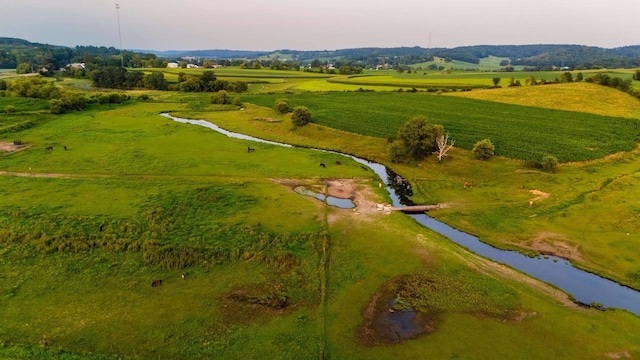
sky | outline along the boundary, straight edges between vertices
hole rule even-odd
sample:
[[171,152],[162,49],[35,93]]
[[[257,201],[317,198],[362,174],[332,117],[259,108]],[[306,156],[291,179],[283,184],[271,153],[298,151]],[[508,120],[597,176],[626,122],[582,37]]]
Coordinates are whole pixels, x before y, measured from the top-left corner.
[[193,50],[216,49],[272,51],[280,49],[303,50],[334,50],[347,48],[417,46],[428,48],[479,45],[573,44],[611,48],[630,45],[640,45],[639,0],[456,0],[452,1],[442,0],[323,0],[319,1],[283,0],[0,0],[0,37],[12,37],[45,44],[68,46],[89,45],[141,50]]

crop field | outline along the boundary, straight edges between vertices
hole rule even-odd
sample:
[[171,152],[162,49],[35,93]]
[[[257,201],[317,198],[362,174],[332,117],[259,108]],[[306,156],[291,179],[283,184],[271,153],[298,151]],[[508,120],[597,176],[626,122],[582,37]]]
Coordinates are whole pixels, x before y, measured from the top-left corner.
[[[277,98],[284,97],[289,99],[292,107],[305,106],[311,110],[315,123],[359,134],[384,138],[395,136],[400,126],[410,118],[417,115],[426,115],[433,124],[441,124],[461,148],[470,150],[477,141],[488,138],[496,145],[496,154],[521,160],[539,160],[545,155],[553,155],[563,162],[583,161],[600,158],[613,153],[632,150],[640,139],[640,124],[634,120],[567,111],[561,111],[445,96],[441,96],[419,93],[336,93],[243,96],[241,100],[271,108]],[[537,145],[544,143],[544,149]]]
[[640,109],[637,105],[638,100],[626,93],[602,86],[586,83],[572,83],[568,84],[557,84],[538,86],[517,87],[480,91],[447,93],[447,95],[512,104],[550,109],[589,113],[598,115],[640,119]]
[[[84,111],[58,115],[47,113],[47,102],[0,96],[0,143],[6,145],[19,138],[30,145],[0,158],[0,359],[250,359],[257,358],[310,359],[485,358],[571,359],[640,358],[640,317],[622,310],[578,307],[567,294],[517,271],[475,255],[399,213],[379,210],[389,200],[375,175],[347,157],[313,148],[339,151],[382,162],[413,183],[416,203],[447,205],[430,214],[497,247],[559,254],[581,267],[640,289],[639,226],[637,220],[640,203],[638,100],[595,85],[577,84],[442,93],[376,91],[395,88],[396,82],[421,81],[422,74],[391,74],[363,77],[380,80],[375,92],[361,92],[357,84],[327,82],[326,75],[264,70],[216,69],[216,75],[251,82],[250,93],[239,94],[244,106],[210,104],[210,94],[135,90],[124,104],[92,104]],[[441,163],[432,157],[418,163],[390,163],[388,140],[405,121],[422,114],[449,131],[457,145]],[[292,148],[233,139],[200,126],[179,123],[158,115],[164,112],[187,118],[208,120],[228,130],[299,146]],[[277,98],[288,98],[293,106],[308,106],[313,122],[300,128],[292,125],[289,114],[277,114],[272,108]],[[300,184],[322,194],[339,193],[353,200],[356,209],[339,209],[292,190]],[[418,334],[399,334],[386,320],[406,311],[417,311]],[[501,156],[487,161],[472,160],[468,149],[482,138],[491,138]],[[555,174],[526,168],[522,159],[538,159],[547,153],[563,161]],[[449,75],[457,82],[491,81],[491,75],[453,73],[433,78],[444,83]],[[77,91],[91,91],[85,80],[60,83]],[[573,94],[568,103],[551,99]],[[3,113],[6,105],[14,105],[15,113]],[[149,101],[137,100],[138,94],[149,94]],[[608,105],[589,106],[602,98]],[[462,184],[472,179],[474,185],[466,190]],[[11,127],[28,121],[29,127]]]

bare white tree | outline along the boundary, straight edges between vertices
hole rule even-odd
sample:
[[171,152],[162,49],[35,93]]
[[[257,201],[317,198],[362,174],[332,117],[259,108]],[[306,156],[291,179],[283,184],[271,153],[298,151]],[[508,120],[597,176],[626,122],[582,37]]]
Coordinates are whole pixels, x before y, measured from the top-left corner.
[[441,135],[436,139],[436,143],[438,147],[438,151],[434,152],[437,156],[439,161],[442,161],[442,158],[446,156],[448,151],[452,148],[455,142],[455,141],[451,140],[451,142],[449,145],[448,143],[450,139],[448,132],[446,135]]

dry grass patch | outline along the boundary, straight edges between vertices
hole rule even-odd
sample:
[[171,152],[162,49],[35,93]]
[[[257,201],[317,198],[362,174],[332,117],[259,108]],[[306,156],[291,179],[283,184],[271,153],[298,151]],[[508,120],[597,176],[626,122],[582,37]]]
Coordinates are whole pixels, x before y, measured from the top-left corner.
[[607,87],[588,83],[574,83],[517,87],[450,93],[450,96],[455,96],[512,104],[560,110],[582,112],[605,116],[609,116],[629,118],[640,118],[640,101],[629,94]]

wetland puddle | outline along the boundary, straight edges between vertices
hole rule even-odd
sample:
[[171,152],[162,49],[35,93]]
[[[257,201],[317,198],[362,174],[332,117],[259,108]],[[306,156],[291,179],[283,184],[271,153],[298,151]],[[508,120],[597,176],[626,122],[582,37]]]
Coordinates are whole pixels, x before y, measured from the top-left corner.
[[305,186],[298,186],[293,189],[293,191],[301,195],[313,197],[323,202],[325,202],[330,206],[332,206],[344,209],[348,209],[355,208],[355,205],[351,199],[345,198],[339,198],[332,196],[327,196],[323,194],[317,193],[309,189]]

